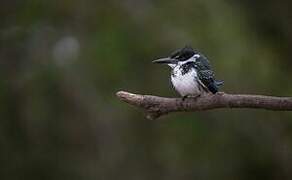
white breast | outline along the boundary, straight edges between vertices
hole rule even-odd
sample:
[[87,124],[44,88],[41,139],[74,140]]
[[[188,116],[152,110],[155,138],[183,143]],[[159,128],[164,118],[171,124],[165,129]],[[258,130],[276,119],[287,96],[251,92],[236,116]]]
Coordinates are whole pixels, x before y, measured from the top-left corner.
[[189,72],[183,75],[182,74],[178,66],[173,69],[173,74],[171,77],[171,81],[175,89],[181,96],[192,95],[196,95],[200,94],[200,91],[198,82],[196,81],[197,75],[197,73],[195,69],[190,70]]

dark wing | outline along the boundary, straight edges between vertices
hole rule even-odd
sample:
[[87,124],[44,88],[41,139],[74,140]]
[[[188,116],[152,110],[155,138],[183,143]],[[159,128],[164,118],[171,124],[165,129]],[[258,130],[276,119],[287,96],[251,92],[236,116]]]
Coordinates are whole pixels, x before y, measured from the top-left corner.
[[208,90],[214,94],[217,92],[218,92],[218,87],[214,78],[214,74],[212,70],[201,70],[196,72],[198,72],[198,77],[200,82],[203,87],[208,89]]
[[196,65],[197,65],[199,69],[204,70],[210,70],[212,69],[208,59],[204,56],[205,55],[200,54],[200,57],[196,59]]
[[200,84],[202,85],[204,89],[206,89],[214,94],[217,92],[218,92],[218,87],[214,78],[214,73],[211,68],[210,64],[208,60],[205,56],[201,55],[200,56],[196,61],[195,63],[197,67],[197,71]]

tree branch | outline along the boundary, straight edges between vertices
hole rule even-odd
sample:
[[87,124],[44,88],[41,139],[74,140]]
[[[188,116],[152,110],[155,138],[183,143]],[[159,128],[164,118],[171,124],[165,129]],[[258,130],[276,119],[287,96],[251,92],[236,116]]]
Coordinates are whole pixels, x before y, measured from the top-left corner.
[[270,110],[281,111],[292,111],[292,97],[279,97],[258,95],[254,95],[228,94],[221,92],[214,94],[205,94],[195,98],[188,98],[183,101],[182,98],[171,98],[161,97],[149,95],[145,95],[135,94],[123,91],[116,92],[116,94],[119,99],[134,106],[136,106],[145,110],[147,114],[147,119],[155,119],[163,115],[167,114],[171,112],[192,111],[198,111],[209,110],[219,108],[253,108]]

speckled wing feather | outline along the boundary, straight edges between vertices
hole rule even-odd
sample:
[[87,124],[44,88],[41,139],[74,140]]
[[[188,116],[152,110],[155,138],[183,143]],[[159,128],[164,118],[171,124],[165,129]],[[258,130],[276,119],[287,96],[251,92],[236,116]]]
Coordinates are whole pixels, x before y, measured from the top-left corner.
[[204,56],[205,55],[200,54],[200,57],[196,59],[196,64],[198,67],[198,69],[203,70],[211,70],[211,66],[208,59]]
[[214,73],[211,68],[210,64],[208,60],[205,56],[201,55],[200,56],[196,61],[195,63],[197,67],[197,71],[199,80],[201,85],[202,85],[204,89],[209,89],[207,90],[213,93],[215,93],[218,91],[218,87],[214,78]]

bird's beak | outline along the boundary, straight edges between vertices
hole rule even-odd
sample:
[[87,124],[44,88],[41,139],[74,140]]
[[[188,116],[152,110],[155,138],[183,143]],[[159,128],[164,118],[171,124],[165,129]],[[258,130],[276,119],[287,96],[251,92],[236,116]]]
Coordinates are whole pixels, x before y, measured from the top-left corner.
[[162,58],[152,61],[153,63],[162,64],[177,64],[178,62],[178,60],[167,57],[168,58]]

